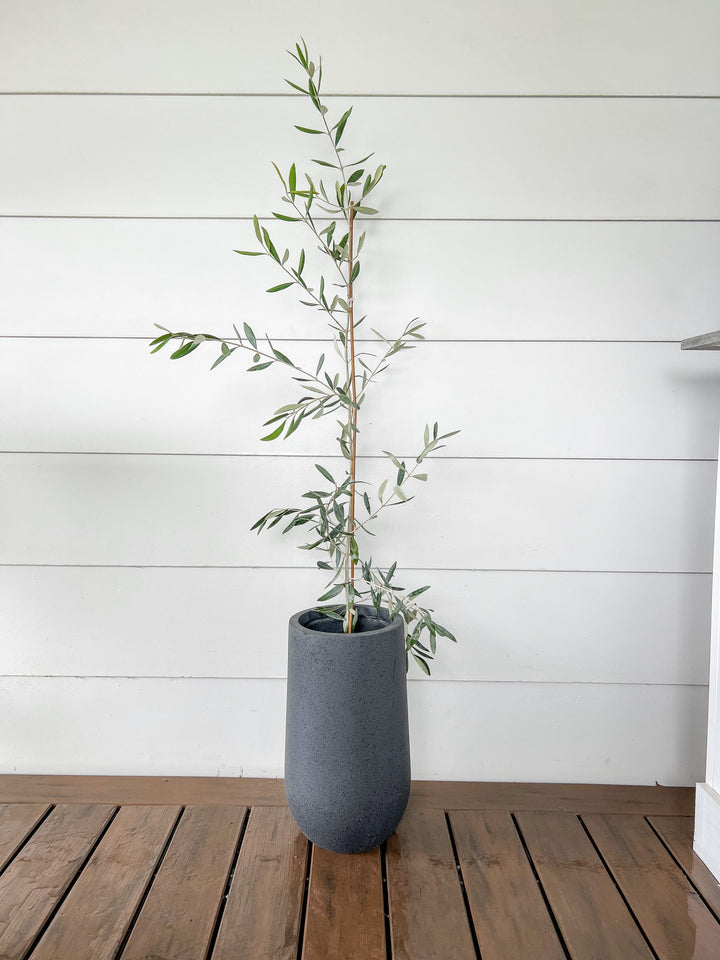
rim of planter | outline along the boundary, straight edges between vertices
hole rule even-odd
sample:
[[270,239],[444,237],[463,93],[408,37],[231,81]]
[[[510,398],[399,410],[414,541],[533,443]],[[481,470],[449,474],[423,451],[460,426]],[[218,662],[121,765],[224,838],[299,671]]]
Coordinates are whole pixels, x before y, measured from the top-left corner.
[[[338,634],[349,638],[361,635],[365,638],[378,636],[387,633],[393,632],[402,621],[399,613],[391,622],[388,612],[384,609],[376,610],[373,606],[365,605],[357,605],[358,623],[356,629],[350,634],[344,633],[342,620],[333,619],[315,608],[309,608],[293,615],[290,620],[290,627],[298,633],[308,638],[317,637],[324,634]],[[345,608],[337,608],[339,612]]]

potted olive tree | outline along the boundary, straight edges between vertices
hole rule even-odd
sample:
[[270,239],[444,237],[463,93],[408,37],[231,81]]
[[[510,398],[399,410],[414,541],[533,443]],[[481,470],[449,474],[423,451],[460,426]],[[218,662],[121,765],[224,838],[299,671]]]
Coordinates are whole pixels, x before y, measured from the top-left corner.
[[314,420],[331,418],[343,464],[342,470],[317,463],[318,487],[302,494],[300,505],[273,507],[255,522],[253,530],[303,531],[306,540],[299,548],[319,553],[317,566],[327,581],[314,606],[290,618],[285,782],[289,805],[301,829],[313,841],[330,851],[357,852],[379,846],[395,828],[404,812],[411,786],[405,674],[410,658],[428,675],[438,636],[455,639],[418,600],[428,586],[407,590],[396,582],[396,563],[381,569],[365,551],[373,523],[386,509],[412,500],[414,488],[427,479],[423,463],[452,433],[440,434],[437,423],[426,426],[416,457],[409,461],[386,451],[390,475],[374,488],[362,478],[358,456],[363,403],[392,358],[422,340],[422,323],[412,320],[398,336],[387,337],[373,329],[372,340],[359,343],[358,329],[366,318],[356,316],[355,303],[365,236],[361,220],[378,212],[368,204],[385,170],[385,165],[367,167],[372,155],[348,161],[342,144],[352,107],[332,122],[321,98],[322,64],[311,61],[304,40],[290,54],[301,70],[301,82],[286,81],[310,101],[316,122],[296,128],[325,147],[324,158],[311,160],[321,174],[300,173],[293,162],[286,173],[274,165],[282,187],[282,211],[272,214],[277,220],[297,224],[311,244],[292,253],[274,241],[267,226],[253,218],[257,249],[235,251],[245,257],[269,257],[281,275],[267,293],[295,292],[304,306],[318,313],[329,329],[329,345],[312,364],[295,362],[266,337],[259,337],[248,322],[230,338],[204,333],[163,331],[152,343],[155,352],[173,342],[172,359],[181,359],[208,342],[220,346],[213,368],[237,352],[249,354],[252,374],[280,364],[290,376],[294,394],[267,419],[265,442],[279,441]]

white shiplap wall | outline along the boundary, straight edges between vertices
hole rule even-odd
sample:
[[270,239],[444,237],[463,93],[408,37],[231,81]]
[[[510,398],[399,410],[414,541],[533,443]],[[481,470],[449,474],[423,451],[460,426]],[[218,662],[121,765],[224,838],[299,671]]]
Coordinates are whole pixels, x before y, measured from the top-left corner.
[[428,322],[428,344],[399,360],[369,405],[364,467],[376,476],[383,447],[410,454],[428,418],[463,431],[432,465],[424,496],[390,519],[378,557],[398,558],[410,581],[432,582],[434,607],[460,637],[458,647],[441,649],[432,680],[413,678],[410,687],[414,774],[416,778],[693,783],[703,775],[713,516],[720,368],[714,354],[681,355],[678,340],[718,326],[720,230],[720,62],[720,7],[711,0],[578,4],[570,1],[365,3],[360,14],[327,3],[127,2],[117,9],[87,0],[0,2],[0,265],[0,770],[25,772],[280,775],[282,771],[286,620],[315,597],[317,577],[287,541],[247,533],[257,514],[297,492],[317,457],[333,449],[322,431],[301,433],[270,451],[258,441],[260,425],[278,401],[272,378],[252,380],[230,361],[209,376],[210,355],[198,353],[179,365],[147,354],[153,324],[221,332],[247,318],[298,353],[317,350],[314,316],[263,293],[267,265],[238,259],[231,249],[252,243],[251,213],[268,215],[276,196],[270,158],[284,165],[303,158],[309,142],[291,128],[306,117],[304,103],[284,93],[288,47],[301,32],[324,59],[330,108],[355,107],[348,140],[389,165],[363,263],[362,310],[391,332],[416,314]]

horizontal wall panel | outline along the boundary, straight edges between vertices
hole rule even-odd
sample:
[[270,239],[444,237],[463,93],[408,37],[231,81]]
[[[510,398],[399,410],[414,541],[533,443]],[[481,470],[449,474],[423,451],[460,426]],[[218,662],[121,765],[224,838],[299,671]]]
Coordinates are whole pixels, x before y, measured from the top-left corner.
[[[436,681],[409,684],[412,776],[419,779],[690,785],[703,777],[706,695],[704,687],[448,683]],[[0,682],[4,719],[0,755],[0,771],[27,774],[282,776],[286,685],[284,681],[33,679],[3,678]]]
[[[461,429],[440,455],[499,457],[714,458],[717,452],[717,427],[720,405],[720,364],[713,353],[684,353],[674,344],[497,343],[422,343],[415,351],[399,354],[370,390],[360,420],[360,452],[380,456],[385,448],[409,457],[422,450],[424,424],[438,421],[442,431]],[[282,365],[261,373],[247,373],[253,353],[237,354],[210,374],[209,368],[220,352],[212,343],[183,361],[171,361],[169,348],[155,356],[141,340],[5,339],[0,354],[0,407],[17,412],[0,423],[0,449],[24,451],[298,454],[336,453],[336,416],[319,422],[307,421],[290,439],[271,443],[260,440],[270,431],[262,425],[279,406],[309,395]],[[277,342],[276,346],[313,374],[320,354],[326,352],[329,374],[345,372],[330,345]],[[364,351],[381,355],[378,342],[362,346]]]
[[[438,460],[429,463],[430,483],[416,485],[421,496],[399,509],[387,510],[378,518],[372,550],[376,562],[422,568],[610,570],[705,573],[711,569],[716,464],[712,462],[473,460]],[[248,527],[267,509],[296,503],[301,491],[318,486],[318,475],[309,459],[170,456],[12,455],[0,455],[0,563],[80,564],[308,566],[308,553],[294,549],[291,534],[284,538],[274,530],[258,537]],[[382,480],[384,461],[370,459],[361,465],[374,485]],[[337,461],[324,461],[333,469],[343,469]]]
[[0,745],[0,769],[7,773],[34,772],[105,775],[116,774],[161,775],[281,776],[284,741],[285,683],[281,681],[146,680],[126,679],[0,679],[0,695],[3,705],[3,735]]
[[[327,580],[314,570],[0,567],[0,621],[4,626],[3,672],[16,675],[207,677],[285,677],[287,622],[292,613],[313,604]],[[432,673],[434,679],[608,683],[707,684],[710,629],[710,575],[507,572],[433,570],[407,577],[433,586],[423,600],[458,637],[457,645],[441,640]],[[413,665],[410,677],[419,681],[423,674]]]
[[[356,292],[358,310],[387,335],[398,332],[409,318],[418,316],[427,323],[425,334],[430,339],[678,340],[718,326],[716,303],[720,302],[720,223],[499,222],[376,221],[370,222]],[[321,315],[296,306],[292,294],[266,296],[265,289],[279,280],[270,262],[237,257],[232,250],[256,244],[248,221],[0,219],[0,260],[4,273],[0,294],[0,335],[49,336],[152,336],[156,322],[173,329],[201,329],[223,335],[232,333],[232,323],[248,321],[275,337],[306,338],[324,335]],[[287,241],[295,251],[305,237],[302,228],[287,232]]]
[[704,770],[707,689],[703,687],[661,687],[647,686],[438,683],[409,685],[413,778],[548,782],[600,782],[622,784],[694,785],[696,772]]
[[[342,102],[356,107],[355,129],[348,128],[346,148],[359,156],[375,149],[377,162],[388,163],[388,175],[374,197],[386,217],[423,218],[717,218],[720,214],[720,190],[715,173],[720,162],[720,100],[403,99],[391,98]],[[291,97],[257,98],[19,96],[0,98],[0,124],[6,133],[6,147],[0,162],[0,215],[243,216],[254,212],[265,216],[279,203],[271,159],[287,169],[292,161],[318,154],[317,139],[293,131],[293,124],[313,121],[313,108]]]
[[0,90],[278,91],[289,68],[285,48],[303,34],[314,53],[323,54],[329,89],[364,92],[455,93],[657,93],[717,94],[720,82],[716,53],[720,22],[713,0],[690,0],[680,6],[671,0],[657,0],[650,6],[618,0],[582,6],[562,0],[543,3],[459,0],[442,8],[429,0],[416,0],[412,7],[367,0],[361,11],[340,8],[324,0],[249,7],[224,0],[207,0],[201,7],[190,0],[150,4],[129,0],[119,10],[87,0],[74,0],[70,16],[66,6],[43,0],[26,0],[21,4],[5,5],[0,43]]

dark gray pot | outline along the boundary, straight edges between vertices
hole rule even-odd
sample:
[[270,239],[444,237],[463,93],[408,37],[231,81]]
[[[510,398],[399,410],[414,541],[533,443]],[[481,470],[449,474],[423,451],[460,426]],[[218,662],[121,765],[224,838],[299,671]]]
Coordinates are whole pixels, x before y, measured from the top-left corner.
[[349,635],[342,633],[342,624],[312,610],[303,611],[290,619],[286,734],[285,785],[289,807],[300,829],[312,842],[331,852],[358,853],[378,846],[395,830],[406,808],[410,789],[410,769],[404,631],[401,617],[389,623],[386,612],[363,606],[358,608],[360,630]]

